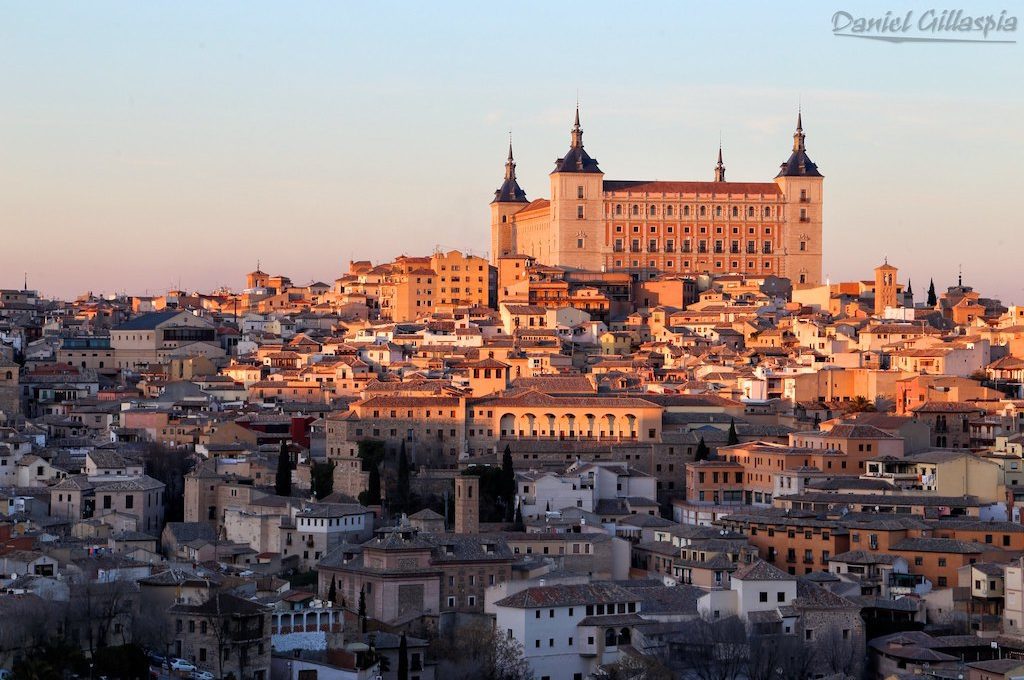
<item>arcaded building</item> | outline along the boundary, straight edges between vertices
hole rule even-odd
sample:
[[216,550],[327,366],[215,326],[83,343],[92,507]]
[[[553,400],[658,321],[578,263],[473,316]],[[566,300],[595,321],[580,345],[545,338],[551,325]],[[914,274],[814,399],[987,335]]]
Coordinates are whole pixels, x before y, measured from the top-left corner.
[[492,202],[492,264],[505,257],[528,256],[543,264],[594,271],[626,271],[643,281],[665,274],[733,273],[787,277],[795,284],[816,285],[822,281],[822,175],[807,155],[801,115],[797,122],[792,151],[772,182],[727,182],[720,148],[713,181],[671,181],[609,180],[584,147],[578,108],[568,152],[557,160],[550,176],[550,198],[530,200],[517,182],[511,144],[503,180]]

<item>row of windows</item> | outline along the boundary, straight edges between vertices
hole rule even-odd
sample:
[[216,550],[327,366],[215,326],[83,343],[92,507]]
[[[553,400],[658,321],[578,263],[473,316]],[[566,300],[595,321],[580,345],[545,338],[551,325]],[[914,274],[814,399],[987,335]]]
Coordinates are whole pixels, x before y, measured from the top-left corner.
[[[697,243],[697,253],[709,253],[709,246],[717,254],[725,253],[726,243],[722,240],[715,240],[711,246],[708,240],[701,239]],[[766,240],[762,242],[760,252],[764,254],[770,254],[774,251],[772,241]],[[661,249],[657,239],[649,239],[646,252],[657,252]],[[635,253],[642,252],[642,244],[640,239],[633,239],[630,243],[630,251]],[[688,253],[693,252],[691,239],[684,239],[680,248],[680,253]],[[746,254],[757,254],[757,242],[749,239],[746,243]],[[623,239],[616,237],[613,247],[614,252],[624,252],[625,247]],[[741,241],[732,241],[729,245],[729,252],[736,254],[741,253]],[[675,252],[675,240],[669,239],[665,241],[664,249],[666,253]],[[806,251],[806,242],[801,239],[799,250]]]
[[[689,225],[682,225],[682,234],[690,234],[693,228]],[[659,229],[658,225],[650,225],[648,229],[650,234],[657,234]],[[639,234],[642,226],[633,224],[630,228],[634,234]],[[675,225],[669,225],[665,227],[665,233],[670,234],[675,233]],[[708,234],[708,227],[704,226],[700,226],[695,233]],[[623,233],[625,226],[620,224],[614,226],[615,233]],[[762,232],[767,236],[772,234],[772,227],[765,225]],[[730,228],[732,234],[737,235],[740,233],[740,227],[734,226]],[[757,227],[748,227],[746,232],[750,235],[756,234]],[[716,234],[724,234],[724,227],[718,226],[714,228]]]
[[[770,217],[774,214],[778,216],[778,207],[764,206],[759,210],[754,206],[746,206],[745,210],[741,210],[741,206],[733,206],[726,208],[721,205],[715,205],[713,211],[709,211],[706,205],[693,206],[692,212],[698,217],[706,217],[712,214],[716,217],[722,217],[728,215],[738,219],[743,213],[748,217],[755,217],[759,214],[764,217]],[[622,216],[626,210],[631,216],[655,216],[659,214],[657,204],[652,204],[643,209],[638,203],[626,208],[621,204],[616,204],[612,213],[616,216]],[[664,207],[663,214],[667,217],[674,217],[677,213],[675,206],[669,205]],[[683,217],[691,217],[691,205],[683,205],[679,214]]]
[[[667,258],[664,263],[664,267],[674,270],[676,261],[674,258]],[[690,269],[691,264],[691,260],[680,260],[680,268],[685,269]],[[766,259],[762,264],[762,269],[768,271],[772,269],[772,262]],[[633,259],[630,266],[634,269],[642,267],[640,259]],[[659,268],[657,260],[649,260],[647,266],[653,269]],[[747,270],[752,270],[756,268],[756,262],[752,260],[747,261]],[[719,260],[714,262],[714,268],[718,270],[723,270],[723,261]],[[623,260],[614,260],[614,267],[618,269],[623,268]],[[738,270],[740,262],[734,259],[730,265],[733,270]],[[801,274],[801,282],[805,282],[804,280],[805,274]]]

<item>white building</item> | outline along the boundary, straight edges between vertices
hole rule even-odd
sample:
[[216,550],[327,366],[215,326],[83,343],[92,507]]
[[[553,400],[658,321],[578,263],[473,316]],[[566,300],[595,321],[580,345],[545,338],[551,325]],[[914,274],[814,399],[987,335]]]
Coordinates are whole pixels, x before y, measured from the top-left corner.
[[526,589],[495,602],[487,611],[495,615],[497,631],[522,643],[524,657],[531,667],[537,680],[585,680],[602,665],[616,662],[619,657],[619,646],[630,644],[633,636],[632,627],[644,620],[640,616],[641,605],[638,596],[612,583],[595,582],[590,584],[541,586]]
[[654,501],[657,497],[657,480],[652,476],[621,463],[608,461],[589,463],[576,463],[564,474],[530,471],[517,473],[517,493],[521,499],[523,519],[540,517],[547,511],[554,512],[568,508],[577,508],[589,513],[594,513],[600,500],[628,499],[633,498]]

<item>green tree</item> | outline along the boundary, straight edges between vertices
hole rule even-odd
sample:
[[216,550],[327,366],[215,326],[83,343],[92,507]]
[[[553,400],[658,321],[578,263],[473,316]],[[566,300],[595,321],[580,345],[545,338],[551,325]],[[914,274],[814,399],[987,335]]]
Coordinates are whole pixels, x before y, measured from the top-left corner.
[[927,305],[930,307],[935,307],[937,304],[937,297],[935,289],[934,281],[930,278],[930,283],[927,294]]
[[505,500],[504,473],[502,469],[494,466],[474,465],[468,467],[463,471],[463,475],[479,477],[480,483],[480,522],[502,522],[507,520],[507,514],[505,510]]
[[710,452],[709,448],[706,443],[704,437],[702,436],[698,444],[695,454],[694,461],[700,461],[708,459],[710,456]]
[[318,501],[329,495],[333,492],[333,475],[336,464],[333,460],[322,463],[318,462],[314,462],[311,467],[311,484],[313,494]]
[[359,502],[365,506],[375,506],[381,504],[381,480],[379,468],[374,464],[369,470],[368,488],[359,494]]
[[863,396],[857,396],[849,402],[848,410],[851,412],[874,412],[878,410],[875,404]]
[[502,462],[502,468],[503,496],[505,503],[506,515],[506,519],[511,519],[515,512],[516,479],[513,460],[510,445],[506,445],[503,453]]
[[366,632],[367,608],[366,604],[365,591],[364,587],[361,587],[360,590],[357,613],[359,621],[360,630],[361,634]]
[[287,442],[282,440],[279,453],[277,469],[275,479],[275,493],[280,496],[291,497],[291,462]]
[[327,599],[329,602],[336,603],[337,594],[336,583],[336,579],[334,575],[332,575],[332,578],[327,595]]
[[513,526],[513,531],[520,532],[525,532],[525,526],[522,511],[521,503],[516,505]]
[[397,476],[397,485],[396,494],[397,508],[391,508],[395,511],[402,512],[409,510],[411,498],[410,471],[410,467],[406,449],[406,443],[404,438],[401,443],[398,463]]
[[408,645],[406,635],[403,631],[400,639],[398,655],[397,680],[409,680],[409,668]]
[[727,444],[731,446],[740,443],[734,420],[731,420],[728,432],[728,437]]

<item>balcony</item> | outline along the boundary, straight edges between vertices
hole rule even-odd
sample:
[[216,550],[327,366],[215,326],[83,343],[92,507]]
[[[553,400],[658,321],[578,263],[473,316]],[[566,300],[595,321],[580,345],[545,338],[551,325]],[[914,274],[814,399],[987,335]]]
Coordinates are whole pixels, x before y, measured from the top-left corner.
[[636,253],[640,253],[641,249],[638,245],[634,245],[630,247],[630,252]]
[[665,252],[668,253],[673,253],[675,252],[675,248],[671,245],[667,245],[665,248]]
[[801,203],[810,203],[810,198],[807,196],[800,196],[799,201]]
[[620,244],[616,244],[613,249],[613,252],[618,253],[626,252],[625,251],[624,247]]
[[771,246],[766,246],[762,248],[762,254],[772,254],[772,250]]
[[747,246],[746,251],[747,254],[755,254],[757,249],[753,246]]
[[648,252],[651,253],[655,253],[659,252],[659,248],[658,248],[657,244],[650,244],[648,248]]
[[799,222],[804,223],[808,223],[812,220],[807,216],[802,216],[799,218]]

